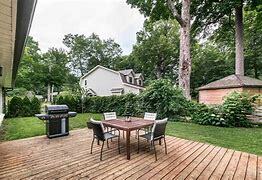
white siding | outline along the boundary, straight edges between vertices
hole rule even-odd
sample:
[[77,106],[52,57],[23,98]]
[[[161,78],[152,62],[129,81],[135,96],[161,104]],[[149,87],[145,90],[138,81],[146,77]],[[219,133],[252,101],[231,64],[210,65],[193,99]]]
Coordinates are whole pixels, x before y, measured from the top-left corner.
[[80,81],[80,84],[83,89],[85,86],[85,79],[87,82],[87,88],[91,88],[97,95],[98,96],[108,96],[112,95],[111,90],[113,88],[121,88],[122,86],[122,82],[118,73],[111,72],[107,70],[101,68],[97,68],[97,69],[87,76]]
[[123,85],[124,90],[124,94],[132,93],[135,94],[139,94],[140,92],[141,91],[137,88],[131,87],[127,85]]

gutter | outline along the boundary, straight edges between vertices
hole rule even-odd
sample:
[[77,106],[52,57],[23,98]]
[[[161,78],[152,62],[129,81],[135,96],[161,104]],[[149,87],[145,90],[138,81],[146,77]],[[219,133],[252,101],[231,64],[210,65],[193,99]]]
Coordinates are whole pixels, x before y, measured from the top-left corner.
[[36,6],[37,2],[37,0],[17,0],[17,11],[16,26],[15,43],[14,56],[13,63],[12,80],[11,84],[12,88],[14,86],[17,73],[19,64],[21,60],[24,50],[26,42],[26,39],[29,33],[31,26]]

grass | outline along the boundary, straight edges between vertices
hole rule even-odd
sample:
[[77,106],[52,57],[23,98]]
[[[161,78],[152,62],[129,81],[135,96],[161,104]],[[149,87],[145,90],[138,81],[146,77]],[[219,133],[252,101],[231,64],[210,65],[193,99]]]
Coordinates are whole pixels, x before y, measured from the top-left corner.
[[[259,155],[262,155],[262,128],[226,128],[210,126],[204,126],[190,123],[176,122],[169,122],[167,128],[167,134],[172,136],[211,144],[223,147],[237,150],[251,153]],[[45,127],[42,121],[37,119],[36,117],[27,117],[25,118],[17,118],[7,119],[3,122],[2,131],[0,138],[4,141],[36,136],[45,134]],[[70,130],[75,129],[82,128],[86,127],[86,121],[92,117],[95,119],[99,119],[103,118],[101,114],[95,114],[87,113],[85,114],[78,114],[75,118],[70,118]]]
[[262,128],[229,128],[210,126],[205,126],[196,124],[179,122],[170,122],[167,127],[167,134],[173,136],[196,141],[207,143],[223,147],[237,150],[251,153],[259,155],[262,155]]
[[[24,138],[37,136],[46,134],[45,133],[45,126],[44,122],[35,117],[25,117],[21,118],[15,118],[5,119],[2,126],[0,130],[0,140],[5,141],[20,139]],[[86,127],[86,123],[91,117],[95,119],[101,119],[103,115],[99,114],[96,114],[87,113],[83,114],[78,114],[76,117],[70,118],[70,130],[75,129]]]

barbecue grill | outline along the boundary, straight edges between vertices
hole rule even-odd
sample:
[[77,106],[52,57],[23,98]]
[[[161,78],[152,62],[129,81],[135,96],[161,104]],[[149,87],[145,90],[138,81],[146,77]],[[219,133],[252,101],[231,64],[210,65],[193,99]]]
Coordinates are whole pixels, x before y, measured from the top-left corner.
[[53,138],[63,136],[65,136],[69,134],[69,117],[74,117],[78,114],[75,112],[69,112],[69,109],[67,105],[50,105],[46,106],[46,114],[36,114],[35,116],[44,121],[46,125],[46,134],[48,138]]

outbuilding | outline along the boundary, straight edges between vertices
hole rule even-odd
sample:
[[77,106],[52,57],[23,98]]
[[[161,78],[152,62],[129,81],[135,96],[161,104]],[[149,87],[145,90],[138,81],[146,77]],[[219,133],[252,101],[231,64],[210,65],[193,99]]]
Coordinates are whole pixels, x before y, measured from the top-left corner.
[[234,74],[208,84],[199,88],[198,87],[199,93],[199,102],[202,103],[209,105],[217,105],[222,104],[226,96],[230,94],[235,91],[236,92],[246,92],[252,95],[258,94],[262,94],[262,81],[258,79],[253,78],[246,76]]

